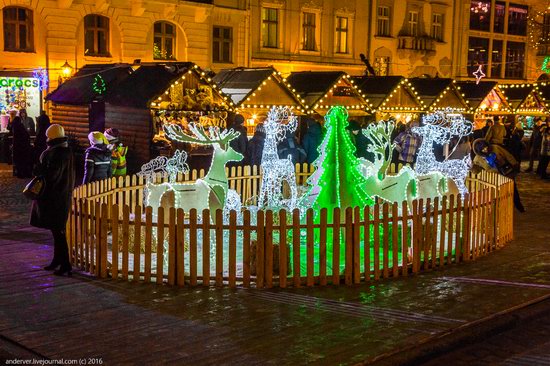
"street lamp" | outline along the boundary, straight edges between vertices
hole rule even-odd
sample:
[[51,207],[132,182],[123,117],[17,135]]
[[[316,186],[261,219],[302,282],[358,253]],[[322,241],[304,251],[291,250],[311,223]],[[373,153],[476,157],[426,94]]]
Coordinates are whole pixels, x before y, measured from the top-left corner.
[[69,64],[67,60],[66,60],[64,64],[61,67],[61,73],[59,77],[59,82],[60,84],[65,81],[71,76],[73,71],[73,67]]

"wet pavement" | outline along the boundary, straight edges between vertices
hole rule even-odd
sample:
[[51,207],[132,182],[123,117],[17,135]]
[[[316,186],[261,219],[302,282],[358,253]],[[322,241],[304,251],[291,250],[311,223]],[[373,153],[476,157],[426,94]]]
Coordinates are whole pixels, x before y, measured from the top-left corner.
[[75,273],[72,278],[56,277],[40,268],[50,261],[52,251],[50,233],[26,226],[29,203],[20,194],[24,182],[14,180],[0,167],[0,358],[5,354],[27,357],[31,354],[52,359],[74,359],[100,357],[106,365],[156,364],[201,365],[240,364],[246,365],[347,364],[365,362],[408,349],[419,348],[446,333],[550,295],[550,235],[547,228],[550,203],[550,183],[539,181],[532,175],[522,175],[519,185],[527,212],[516,216],[515,240],[505,248],[476,261],[410,277],[382,281],[370,285],[281,290],[229,289],[184,289],[162,286],[93,279],[83,274]]

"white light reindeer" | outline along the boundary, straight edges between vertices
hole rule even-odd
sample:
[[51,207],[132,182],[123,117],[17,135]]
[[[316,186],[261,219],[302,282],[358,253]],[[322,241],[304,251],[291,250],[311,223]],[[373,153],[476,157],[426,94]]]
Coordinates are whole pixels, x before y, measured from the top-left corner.
[[367,149],[374,154],[374,162],[361,158],[359,159],[361,163],[363,173],[367,181],[366,186],[367,192],[372,196],[376,196],[390,203],[401,203],[402,201],[414,199],[416,196],[416,176],[413,170],[409,166],[404,166],[397,175],[388,175],[387,171],[391,161],[391,154],[395,146],[391,140],[391,134],[395,127],[393,122],[381,121],[377,123],[371,124],[366,128],[362,130],[363,135],[369,139],[370,143]]
[[[291,133],[295,131],[297,127],[297,118],[293,115],[288,107],[273,107],[268,113],[264,126],[266,133],[261,163],[261,167],[263,172],[258,207],[278,208],[285,207],[292,209],[296,207],[297,193],[295,171],[295,167],[290,158],[290,156],[286,159],[279,159],[277,152],[277,143],[282,140],[287,132]],[[291,196],[289,200],[284,200],[282,191],[283,182],[287,182],[290,190]]]
[[[228,189],[228,180],[225,169],[226,163],[230,161],[241,161],[244,156],[230,147],[229,142],[239,136],[239,132],[228,130],[221,131],[216,127],[210,127],[207,133],[202,126],[190,124],[189,128],[194,136],[190,136],[184,133],[179,125],[171,125],[165,126],[165,131],[168,137],[177,141],[213,146],[214,150],[210,169],[204,178],[198,179],[193,183],[176,183],[148,184],[147,188],[149,192],[149,205],[153,207],[153,213],[159,207],[166,204],[170,207],[181,208],[187,211],[194,207],[199,213],[204,209],[210,208],[212,216],[217,209],[223,209],[226,200]],[[173,193],[173,198],[169,196]]]
[[423,118],[424,125],[420,127],[412,127],[413,132],[422,136],[422,142],[420,146],[415,167],[416,175],[426,175],[436,173],[440,173],[454,182],[459,192],[463,195],[469,192],[464,182],[471,167],[471,158],[468,153],[463,159],[447,159],[441,162],[436,160],[433,150],[433,146],[434,142],[438,144],[448,144],[453,136],[462,137],[469,135],[473,129],[472,123],[468,121],[460,114],[454,113],[449,109],[443,111],[439,111],[428,115]]

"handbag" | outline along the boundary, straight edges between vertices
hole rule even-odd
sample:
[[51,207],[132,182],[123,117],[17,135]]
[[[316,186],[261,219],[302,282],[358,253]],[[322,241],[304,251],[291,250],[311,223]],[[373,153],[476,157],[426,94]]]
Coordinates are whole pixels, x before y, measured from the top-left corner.
[[27,198],[31,200],[36,200],[40,198],[43,193],[45,186],[45,182],[44,178],[40,176],[36,176],[27,184],[23,190],[23,195]]

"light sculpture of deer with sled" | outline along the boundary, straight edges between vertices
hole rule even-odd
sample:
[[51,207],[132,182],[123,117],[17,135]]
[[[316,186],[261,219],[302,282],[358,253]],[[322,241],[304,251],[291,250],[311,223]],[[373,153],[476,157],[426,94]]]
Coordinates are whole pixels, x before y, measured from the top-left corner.
[[362,130],[363,135],[369,139],[368,151],[374,154],[374,163],[364,158],[359,159],[361,163],[362,171],[366,179],[365,190],[372,196],[376,196],[385,201],[392,203],[396,202],[398,203],[416,198],[416,176],[414,171],[410,167],[405,166],[395,175],[388,175],[387,171],[391,162],[391,154],[395,146],[391,141],[391,135],[395,127],[393,122],[380,121],[380,122],[371,124],[366,128]]
[[149,205],[153,207],[153,212],[162,205],[170,207],[181,208],[188,211],[194,207],[199,213],[204,209],[210,209],[212,216],[218,208],[223,210],[228,192],[228,180],[225,168],[226,163],[233,161],[239,161],[243,160],[243,155],[234,150],[228,143],[238,137],[240,133],[233,130],[225,130],[221,131],[216,127],[210,127],[207,132],[204,127],[194,124],[189,124],[189,128],[194,136],[186,135],[178,125],[169,125],[164,127],[166,134],[169,138],[177,141],[205,145],[212,145],[214,150],[210,169],[204,178],[198,179],[193,183],[176,183],[172,182],[155,185],[148,184],[147,190],[158,196],[159,200],[150,200]]

